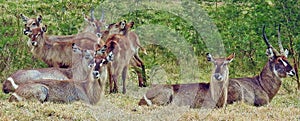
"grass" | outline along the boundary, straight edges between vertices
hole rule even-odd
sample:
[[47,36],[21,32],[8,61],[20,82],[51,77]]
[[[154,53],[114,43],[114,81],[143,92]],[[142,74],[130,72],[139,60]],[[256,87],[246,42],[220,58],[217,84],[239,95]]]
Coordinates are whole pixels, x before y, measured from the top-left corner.
[[[92,106],[81,102],[76,102],[69,104],[60,104],[48,102],[44,103],[33,101],[11,103],[7,101],[9,96],[0,91],[0,119],[4,121],[7,120],[300,120],[300,96],[299,92],[295,92],[296,83],[291,78],[287,79],[283,79],[283,84],[278,93],[269,105],[259,107],[255,107],[240,103],[229,105],[225,109],[216,109],[212,110],[202,109],[189,109],[188,107],[166,106],[152,106],[154,107],[138,106],[137,104],[139,100],[145,93],[149,87],[145,88],[138,88],[135,74],[131,69],[127,88],[127,94],[106,94],[97,105]],[[33,17],[39,14],[43,14],[43,22],[50,26],[46,34],[55,35],[65,35],[77,33],[83,25],[82,11],[87,14],[90,8],[99,3],[99,1],[76,2],[54,1],[48,3],[37,1],[24,2],[26,0],[20,0],[14,2],[8,1],[0,2],[1,15],[0,20],[1,27],[0,28],[0,47],[1,53],[0,68],[1,74],[0,76],[1,82],[18,69],[28,69],[46,67],[46,65],[40,61],[32,58],[30,51],[26,45],[27,37],[22,34],[22,30],[23,24],[17,14],[22,13],[28,16]],[[193,75],[192,80],[180,79],[180,70],[177,66],[177,61],[174,55],[168,54],[169,50],[156,47],[151,47],[152,45],[146,46],[149,55],[141,55],[146,64],[146,69],[149,83],[177,83],[208,82],[211,64],[206,62],[204,56],[197,57],[199,66],[203,70],[199,70],[199,73]],[[244,76],[253,76],[253,74],[236,71],[230,75],[241,77]],[[209,6],[204,7],[209,9]]]
[[[24,102],[17,102],[10,103],[5,99],[0,100],[1,111],[0,112],[0,118],[3,120],[250,120],[300,120],[299,93],[287,94],[281,89],[279,93],[269,105],[258,107],[251,106],[241,103],[237,103],[227,106],[226,109],[215,109],[211,110],[205,109],[190,109],[187,107],[179,107],[171,105],[169,106],[154,106],[150,107],[142,106],[138,106],[137,103],[147,89],[148,88],[138,88],[138,90],[132,90],[130,87],[126,95],[120,94],[114,94],[106,95],[102,98],[101,102],[93,106],[80,102],[76,102],[69,104],[60,104],[49,102],[43,103],[30,101]],[[136,86],[135,84],[130,83],[129,87]]]

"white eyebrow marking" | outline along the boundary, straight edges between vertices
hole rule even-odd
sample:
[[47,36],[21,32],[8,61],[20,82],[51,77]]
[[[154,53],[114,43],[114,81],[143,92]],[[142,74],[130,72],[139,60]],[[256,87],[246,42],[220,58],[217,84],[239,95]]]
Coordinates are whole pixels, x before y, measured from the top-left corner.
[[9,81],[10,81],[14,89],[17,89],[18,87],[18,85],[14,82],[13,78],[10,77],[6,79]]
[[284,61],[283,61],[281,57],[280,59],[284,65],[285,66],[289,65]]

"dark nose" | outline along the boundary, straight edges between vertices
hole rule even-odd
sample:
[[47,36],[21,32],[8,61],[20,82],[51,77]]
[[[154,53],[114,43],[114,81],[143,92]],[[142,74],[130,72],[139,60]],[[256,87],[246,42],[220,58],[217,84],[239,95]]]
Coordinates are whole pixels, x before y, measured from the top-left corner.
[[9,90],[4,88],[2,89],[5,94],[8,94],[9,92]]
[[289,76],[294,76],[296,74],[294,69],[289,72],[288,73]]
[[100,38],[102,37],[102,34],[101,33],[97,33],[97,37]]
[[94,78],[98,78],[99,76],[99,71],[93,71],[93,74]]
[[37,42],[32,42],[32,46],[36,46],[37,44]]
[[214,73],[214,78],[219,81],[222,79],[222,75],[220,73],[216,73],[215,75]]

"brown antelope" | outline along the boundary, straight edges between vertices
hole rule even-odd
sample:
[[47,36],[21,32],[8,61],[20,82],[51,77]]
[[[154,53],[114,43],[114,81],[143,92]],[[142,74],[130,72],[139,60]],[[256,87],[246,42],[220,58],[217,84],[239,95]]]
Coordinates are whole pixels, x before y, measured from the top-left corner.
[[73,47],[73,64],[72,68],[66,68],[68,69],[62,68],[55,68],[57,67],[47,68],[36,69],[26,70],[18,70],[18,71],[14,73],[3,82],[3,87],[2,89],[4,93],[7,93],[14,92],[17,87],[21,84],[27,83],[29,81],[44,79],[51,79],[62,80],[73,79],[80,80],[85,79],[85,75],[88,75],[88,69],[86,65],[89,62],[93,59],[93,56],[89,50],[79,50],[82,48],[80,48],[74,44],[73,43],[72,49]]
[[[81,100],[90,104],[96,104],[100,100],[103,89],[103,85],[105,84],[105,80],[101,80],[101,75],[102,71],[107,71],[106,64],[110,61],[112,61],[110,57],[106,56],[106,54],[101,55],[96,55],[94,61],[89,64],[90,70],[89,68],[89,73],[85,80],[79,81],[73,79],[60,81],[59,80],[49,79],[29,82],[25,84],[20,85],[12,95],[9,99],[9,101],[20,101],[32,99],[36,99],[42,102],[48,101],[55,102],[68,103]],[[110,56],[114,56],[111,53]]]
[[207,60],[214,64],[214,68],[212,72],[211,79],[210,83],[201,83],[181,84],[163,85],[161,84],[155,85],[151,88],[150,88],[139,102],[139,105],[165,105],[172,104],[180,106],[189,106],[192,108],[197,108],[204,107],[209,108],[220,107],[224,107],[226,103],[227,98],[228,78],[229,73],[228,64],[232,61],[235,56],[234,53],[226,58],[214,58],[209,54],[207,54]]
[[137,67],[141,68],[142,73],[141,74],[139,70],[135,70],[138,76],[139,84],[140,87],[144,87],[147,85],[146,82],[146,77],[145,68],[144,64],[142,60],[139,56],[138,54],[138,50],[140,49],[146,54],[147,54],[145,49],[140,45],[139,37],[138,36],[135,32],[131,31],[128,31],[133,27],[134,23],[135,22],[132,22],[126,23],[126,21],[122,21],[117,23],[111,24],[108,27],[110,33],[114,33],[123,35],[127,37],[131,44],[132,49],[135,51],[134,54],[133,58],[131,59],[130,63],[133,67]]
[[84,32],[90,32],[96,34],[98,38],[102,38],[103,36],[104,33],[106,38],[108,36],[108,32],[101,31],[101,28],[105,26],[104,13],[104,11],[102,11],[102,14],[100,19],[98,20],[95,18],[94,13],[94,9],[91,9],[91,15],[90,19],[87,15],[83,14],[84,18],[84,19],[88,24],[83,31]]
[[287,59],[288,51],[283,49],[280,39],[280,28],[279,26],[278,35],[278,40],[280,51],[280,53],[270,44],[266,36],[265,31],[265,26],[263,26],[263,37],[267,47],[266,53],[268,57],[268,61],[262,70],[259,75],[253,77],[235,78],[229,80],[228,97],[227,103],[230,104],[237,101],[242,101],[248,104],[256,106],[260,106],[268,104],[273,98],[277,93],[281,85],[281,78],[284,78],[288,76],[293,76],[295,75],[295,71],[288,61]]
[[89,39],[84,37],[82,39],[81,37],[72,39],[69,41],[53,41],[49,40],[49,38],[45,33],[47,29],[47,28],[46,24],[44,27],[38,27],[31,30],[28,31],[30,31],[28,45],[31,46],[31,51],[35,57],[42,59],[43,61],[47,63],[49,67],[70,67],[72,64],[72,44],[75,43],[81,47],[85,49],[93,50],[94,48],[94,44],[95,44],[94,40]]
[[24,31],[23,31],[25,35],[26,35],[28,31],[25,29],[28,28],[33,29],[39,27],[41,27],[42,20],[42,16],[40,15],[36,18],[30,18],[22,14],[20,14],[21,19],[22,19],[25,24],[25,26]]
[[[100,39],[93,33],[87,32],[82,32],[75,35],[59,36],[50,36],[42,37],[44,40],[40,46],[35,45],[33,44],[38,44],[31,39],[36,39],[39,35],[43,34],[46,30],[46,26],[44,27],[41,24],[42,18],[41,14],[38,18],[29,18],[21,14],[21,17],[25,23],[24,35],[29,35],[30,39],[27,44],[31,47],[32,51],[35,56],[36,57],[40,58],[47,63],[49,67],[69,67],[71,64],[70,58],[62,59],[64,57],[64,52],[57,56],[56,55],[58,50],[64,51],[65,48],[69,48],[72,43],[76,43],[76,44],[84,49],[88,49],[92,51],[94,43],[98,43]],[[42,52],[43,48],[45,49],[46,47],[51,48],[49,52],[47,53],[51,55],[51,56],[42,54],[45,52]],[[45,29],[42,29],[43,33],[36,28],[45,28]],[[38,34],[35,37],[34,34]],[[51,43],[51,47],[49,45],[49,43]],[[69,47],[64,47],[67,46]],[[47,56],[49,57],[44,57]]]
[[[78,42],[82,39],[88,39],[94,41],[96,44],[99,40],[99,39],[94,33],[88,32],[82,32],[75,35],[58,36],[54,36],[54,35],[48,37],[48,40],[55,41],[74,41],[75,39],[75,43],[80,46],[82,45]],[[32,30],[33,29],[38,27],[42,27],[42,16],[40,15],[36,18],[29,18],[26,16],[22,14],[20,14],[20,15],[22,19],[25,24],[24,32],[23,30],[24,35],[28,35]],[[88,49],[92,49],[94,48],[90,48]]]
[[111,52],[114,54],[114,60],[109,66],[109,72],[108,70],[110,77],[110,84],[114,83],[114,87],[113,88],[111,84],[110,87],[110,91],[111,93],[115,92],[119,92],[118,91],[117,81],[120,74],[122,73],[123,87],[123,93],[126,93],[126,88],[125,81],[127,76],[127,72],[129,63],[135,52],[133,49],[129,49],[131,48],[131,44],[127,37],[123,35],[118,34],[114,34],[110,36],[109,36],[105,44],[107,48],[106,52],[108,53]]
[[[133,57],[130,62],[130,63],[133,67],[137,67],[141,68],[142,72],[142,74],[139,69],[135,68],[134,68],[138,76],[139,84],[140,87],[145,87],[146,85],[146,80],[145,67],[143,62],[138,55],[138,50],[140,47],[145,54],[146,54],[146,50],[142,47],[141,47],[138,36],[134,32],[129,31],[129,29],[131,29],[135,23],[131,22],[127,24],[126,25],[126,21],[124,21],[116,23],[111,24],[107,26],[108,30],[100,31],[100,28],[104,26],[105,24],[103,11],[102,10],[102,15],[100,19],[101,20],[98,20],[95,18],[93,8],[91,11],[91,16],[90,18],[85,15],[84,16],[84,20],[88,22],[89,26],[85,27],[87,28],[83,30],[86,31],[91,31],[98,35],[102,38],[100,43],[105,43],[105,42],[109,36],[115,34],[119,34],[124,35],[128,37],[132,45],[131,47],[136,51]],[[127,30],[128,32],[130,34],[127,34]]]

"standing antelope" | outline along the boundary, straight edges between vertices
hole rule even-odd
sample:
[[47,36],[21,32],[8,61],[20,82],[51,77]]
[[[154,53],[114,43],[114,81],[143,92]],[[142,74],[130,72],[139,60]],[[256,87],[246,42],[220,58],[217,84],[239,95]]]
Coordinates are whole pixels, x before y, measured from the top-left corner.
[[278,40],[280,51],[280,53],[270,44],[266,36],[265,31],[265,26],[263,26],[263,37],[267,47],[266,53],[268,57],[268,61],[267,63],[262,70],[259,75],[253,77],[235,78],[229,80],[228,97],[227,103],[229,104],[238,101],[242,101],[248,104],[256,106],[260,106],[268,104],[273,98],[277,93],[281,85],[281,78],[284,78],[288,76],[293,76],[295,75],[295,71],[291,65],[289,63],[287,59],[288,51],[283,49],[280,39],[280,28],[279,26],[278,35]]
[[109,36],[105,44],[107,48],[106,52],[108,53],[112,52],[114,55],[114,60],[110,65],[108,73],[109,73],[110,77],[110,84],[114,83],[114,87],[113,88],[111,84],[110,87],[110,92],[118,92],[118,90],[117,81],[120,74],[122,73],[123,87],[123,93],[126,93],[126,88],[125,81],[127,76],[127,72],[129,63],[135,52],[133,49],[129,49],[131,48],[131,46],[130,42],[126,36],[118,34],[114,34],[110,36]]
[[[21,14],[21,17],[25,23],[25,25],[24,34],[29,36],[30,39],[27,44],[28,44],[30,48],[31,46],[32,52],[35,56],[36,57],[40,58],[47,63],[49,67],[69,67],[71,64],[71,59],[69,58],[65,58],[64,54],[69,52],[64,51],[66,50],[65,49],[69,48],[72,43],[76,43],[76,44],[84,49],[87,49],[92,50],[95,43],[98,43],[100,39],[93,33],[87,32],[82,32],[75,35],[59,36],[45,36],[47,37],[39,36],[46,32],[46,24],[44,28],[41,24],[42,18],[40,15],[38,18],[29,18]],[[38,47],[37,44],[36,40],[38,37],[43,39],[43,40]],[[48,55],[43,54],[45,49],[48,49],[46,48],[50,48],[48,54],[47,52]],[[56,55],[58,51],[62,51],[61,55]],[[37,28],[43,28],[40,30]],[[49,56],[47,57],[44,56]]]
[[221,107],[225,106],[227,98],[228,78],[229,73],[228,64],[232,61],[235,56],[234,53],[226,58],[214,58],[209,54],[207,54],[207,60],[213,63],[214,67],[215,67],[212,72],[211,79],[210,83],[198,83],[184,84],[162,85],[161,84],[155,85],[151,88],[150,88],[139,102],[138,105],[163,105],[174,104],[180,106],[184,106],[186,105],[192,108],[197,108],[204,107],[208,108]]
[[110,57],[105,54],[101,55],[96,55],[94,60],[89,64],[90,70],[89,68],[89,73],[85,80],[78,81],[73,79],[60,81],[53,79],[45,79],[36,81],[28,82],[19,86],[9,99],[9,101],[20,101],[32,99],[36,99],[42,102],[49,101],[53,102],[57,102],[68,103],[81,100],[89,103],[90,104],[96,104],[100,99],[103,89],[103,85],[105,84],[105,80],[101,80],[102,71],[107,71],[106,66],[108,62],[112,61]]
[[[42,59],[45,62],[50,66],[48,67],[70,67],[72,64],[72,44],[75,43],[81,47],[85,49],[89,49],[90,50],[94,49],[94,44],[95,44],[94,40],[89,39],[84,37],[82,39],[81,37],[77,38],[77,37],[69,41],[53,41],[49,40],[49,38],[45,33],[47,29],[47,25],[43,27],[38,27],[31,30],[30,29],[29,35],[30,39],[28,41],[28,45],[31,46],[31,51],[35,57]],[[76,41],[79,40],[81,41]]]
[[138,50],[140,49],[146,54],[147,54],[145,49],[140,45],[139,37],[138,36],[135,32],[131,31],[128,31],[133,27],[134,23],[135,22],[132,22],[126,23],[126,21],[122,21],[117,23],[111,24],[108,26],[110,33],[114,33],[124,35],[127,37],[130,42],[132,49],[135,51],[134,54],[133,58],[131,59],[130,64],[135,67],[137,66],[137,67],[141,68],[142,73],[140,73],[140,71],[136,69],[135,70],[138,76],[139,84],[140,87],[144,87],[147,85],[146,82],[146,77],[145,68],[144,64],[142,60],[139,56],[138,54]]
[[[108,25],[108,30],[100,31],[99,27],[100,28],[103,27],[105,24],[103,11],[102,10],[102,15],[100,19],[101,20],[98,20],[95,18],[93,8],[91,11],[91,16],[89,19],[85,14],[84,16],[84,20],[88,22],[89,26],[85,27],[87,28],[83,30],[86,31],[91,31],[98,35],[102,38],[100,43],[105,43],[110,35],[117,34],[119,34],[127,36],[130,41],[131,46],[130,47],[125,49],[132,49],[135,51],[134,55],[130,61],[130,63],[133,67],[137,67],[141,68],[142,72],[138,69],[136,68],[134,68],[138,76],[139,84],[140,87],[145,87],[146,85],[146,80],[145,67],[143,62],[140,58],[138,54],[138,50],[140,47],[145,54],[146,54],[146,50],[145,49],[141,47],[139,40],[139,39],[136,33],[129,31],[129,29],[133,27],[134,23],[132,22],[126,24],[126,21],[115,23]],[[112,85],[110,82],[110,87],[112,87]],[[109,90],[113,90],[112,88]],[[110,92],[114,92],[116,91],[112,91]]]
[[3,87],[2,89],[4,93],[7,93],[14,92],[17,87],[21,84],[27,83],[29,81],[44,79],[48,79],[65,80],[73,78],[73,79],[80,80],[85,79],[85,76],[89,74],[88,73],[87,63],[91,61],[93,58],[92,52],[89,50],[80,50],[80,48],[74,44],[73,45],[72,47],[73,51],[73,64],[72,68],[66,68],[68,69],[62,68],[55,68],[57,67],[47,68],[36,69],[26,70],[18,70],[18,71],[14,73],[3,82]]

